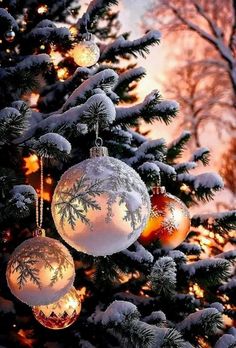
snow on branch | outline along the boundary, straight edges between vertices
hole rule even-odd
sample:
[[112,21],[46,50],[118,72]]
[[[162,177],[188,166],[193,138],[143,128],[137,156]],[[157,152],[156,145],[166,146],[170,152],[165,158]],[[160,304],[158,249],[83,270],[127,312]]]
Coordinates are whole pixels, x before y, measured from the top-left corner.
[[219,254],[217,254],[217,258],[220,258],[225,259],[231,262],[235,262],[236,260],[236,249],[234,250],[227,251]]
[[92,1],[91,1],[87,9],[86,13],[89,17],[89,19],[91,22],[96,18],[101,16],[104,12],[104,11],[108,11],[112,5],[118,5],[118,0],[94,0]]
[[138,312],[137,307],[133,304],[129,302],[125,301],[113,301],[107,308],[104,312],[100,310],[97,310],[88,320],[88,321],[96,324],[99,323],[106,326],[111,325],[118,324],[122,324],[127,318],[131,318],[138,319],[140,316]]
[[236,336],[234,336],[230,334],[225,334],[219,338],[214,347],[215,348],[231,348],[236,347]]
[[62,102],[61,106],[65,100],[66,95],[71,93],[81,84],[83,80],[88,78],[92,73],[91,69],[86,68],[82,68],[80,67],[75,70],[74,74],[64,81],[58,81],[55,83],[51,85],[46,86],[42,89],[39,100],[38,99],[38,104],[41,110],[50,111],[51,103],[54,107],[54,103],[56,99],[57,100],[63,101]]
[[186,184],[194,190],[194,193],[198,199],[200,199],[204,201],[209,201],[207,200],[212,199],[214,192],[215,191],[221,190],[224,186],[223,180],[222,179],[218,174],[214,173],[208,173],[205,173],[197,175],[192,175],[184,173],[185,174],[178,174],[177,176],[177,180],[182,183]]
[[174,117],[176,116],[178,109],[178,103],[171,101],[160,101],[161,95],[157,90],[153,90],[149,95],[148,94],[142,103],[129,107],[117,107],[117,118],[116,124],[125,124],[130,125],[135,124],[141,116],[146,122],[151,122],[156,119],[161,120],[167,123]]
[[216,334],[223,326],[223,321],[222,316],[217,309],[213,308],[207,308],[195,312],[190,314],[181,322],[177,324],[177,329],[183,333],[191,333],[191,331],[195,335],[198,333],[202,335],[207,335]]
[[57,28],[55,24],[52,22],[48,20],[44,20],[40,22],[27,34],[24,37],[25,45],[30,39],[31,43],[31,44],[35,44],[38,45],[38,42],[51,43],[56,44],[60,44],[63,40],[63,46],[70,46],[70,33],[69,29],[65,27],[61,27]]
[[179,163],[173,166],[176,172],[176,173],[180,174],[181,173],[188,173],[189,171],[190,170],[196,168],[196,166],[197,166],[195,162],[186,162],[182,163]]
[[[35,126],[30,128],[17,142],[23,142],[33,137],[37,130],[43,131],[44,133],[53,132],[53,133],[58,132],[62,135],[66,133],[66,131],[74,129],[75,132],[85,134],[89,131],[93,130],[96,123],[98,120],[101,127],[107,127],[113,120],[115,116],[115,110],[114,106],[111,101],[106,95],[102,94],[98,94],[91,97],[83,104],[80,106],[71,107],[71,108],[63,113],[56,113],[52,114],[46,118],[38,121]],[[91,125],[93,129],[88,129]]]
[[141,38],[132,41],[128,40],[121,36],[111,43],[101,48],[101,54],[100,61],[109,60],[113,61],[115,57],[119,56],[123,57],[129,54],[133,55],[136,58],[138,53],[143,57],[149,53],[149,47],[160,42],[161,35],[159,31],[150,31],[145,35]]
[[207,165],[209,163],[210,155],[210,151],[207,147],[203,147],[198,149],[192,154],[191,158],[190,156],[190,161],[196,162],[198,161],[200,161],[204,164],[202,165]]
[[153,255],[140,244],[141,243],[135,242],[133,245],[135,249],[134,251],[131,251],[127,249],[122,251],[123,255],[124,254],[133,260],[138,262],[141,263],[152,263],[153,261]]
[[178,245],[178,249],[184,252],[185,255],[200,255],[201,251],[202,251],[201,248],[198,244],[188,243],[187,242],[183,242],[179,247]]
[[34,203],[37,195],[36,192],[32,186],[28,185],[22,185],[24,184],[20,185],[16,185],[12,187],[14,188],[10,191],[10,196],[11,196],[4,210],[4,212],[6,216],[6,218],[13,217],[17,219],[22,218],[29,216],[31,212],[32,206]]
[[227,260],[219,258],[212,259],[205,259],[194,262],[193,263],[187,264],[181,266],[182,270],[186,273],[187,277],[194,280],[199,283],[205,286],[212,285],[216,285],[220,283],[229,277],[231,272],[231,264]]
[[2,32],[9,30],[11,28],[16,31],[20,30],[19,29],[18,25],[16,21],[6,9],[2,8],[0,8],[0,17],[1,27],[1,31],[4,31]]
[[227,232],[236,228],[236,210],[232,210],[234,211],[229,211],[217,213],[204,214],[198,215],[194,215],[192,218],[192,226],[197,227],[200,225],[208,229],[209,227],[215,232],[219,232],[223,233]]
[[71,145],[69,141],[62,136],[56,133],[48,133],[43,135],[34,143],[33,147],[37,154],[45,158],[53,158],[59,160],[65,160],[70,153],[71,151]]
[[128,85],[134,81],[138,81],[143,77],[144,77],[146,73],[144,68],[142,67],[137,67],[139,68],[134,68],[126,71],[123,73],[119,75],[119,78],[117,83],[114,89],[115,92],[119,94],[119,92],[124,91],[124,89],[126,89]]
[[94,89],[100,89],[106,93],[110,93],[112,88],[114,87],[118,80],[118,75],[111,69],[106,69],[100,72],[99,72],[85,81],[77,88],[74,91],[70,96],[66,102],[62,107],[61,111],[65,111],[74,106],[80,104],[84,103],[94,92]]
[[171,296],[174,294],[176,285],[176,271],[177,273],[176,265],[174,261],[171,257],[164,256],[164,257],[159,258],[155,263],[152,269],[151,273],[149,277],[153,291],[158,294],[161,294],[167,297]]
[[28,124],[28,113],[26,112],[20,112],[17,108],[13,107],[7,107],[1,110],[0,111],[0,144],[7,143],[8,143],[22,134],[26,128]]

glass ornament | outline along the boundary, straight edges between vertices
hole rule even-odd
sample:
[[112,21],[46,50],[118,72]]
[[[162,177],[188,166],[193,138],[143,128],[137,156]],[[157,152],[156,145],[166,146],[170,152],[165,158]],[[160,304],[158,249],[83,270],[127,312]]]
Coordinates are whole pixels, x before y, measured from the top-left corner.
[[73,48],[72,53],[73,58],[76,64],[82,67],[90,67],[94,65],[98,62],[100,55],[100,50],[96,43],[92,40],[82,40]]
[[6,41],[9,42],[13,42],[15,38],[16,35],[14,31],[12,29],[7,31],[6,31],[4,35]]
[[106,148],[93,147],[90,151],[92,157],[68,169],[62,176],[56,187],[53,197],[52,204],[52,215],[58,232],[67,243],[78,251],[95,256],[103,256],[112,254],[128,248],[139,236],[145,226],[150,214],[150,199],[146,186],[136,171],[120,160],[106,156]]
[[188,209],[182,201],[176,197],[168,193],[166,193],[164,188],[156,187],[151,198],[151,206],[152,204],[151,214],[148,223],[142,233],[139,239],[140,243],[144,245],[148,245],[154,242],[159,241],[162,247],[167,247],[173,249],[180,245],[184,241],[187,236],[189,232],[191,223],[190,220],[190,215]]
[[75,273],[73,258],[66,247],[58,241],[48,237],[35,237],[26,240],[16,248],[11,256],[7,266],[6,275],[8,285],[12,293],[21,301],[31,306],[40,305],[46,305],[56,301],[61,297],[66,294],[73,284]]
[[36,306],[32,307],[32,311],[35,318],[40,324],[47,328],[55,330],[62,329],[66,328],[74,323],[78,317],[81,311],[81,303],[80,298],[75,288],[73,286],[67,293],[56,302],[50,304],[45,306]]

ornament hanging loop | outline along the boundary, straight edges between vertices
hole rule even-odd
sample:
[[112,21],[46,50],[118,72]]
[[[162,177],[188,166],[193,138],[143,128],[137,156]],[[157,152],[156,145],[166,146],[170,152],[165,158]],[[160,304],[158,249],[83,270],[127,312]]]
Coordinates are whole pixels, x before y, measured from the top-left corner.
[[99,124],[98,119],[97,121],[94,128],[95,128],[95,146],[90,149],[90,157],[92,158],[97,157],[101,157],[108,156],[108,150],[107,148],[103,146],[103,140],[100,136],[99,138]]
[[160,172],[159,172],[157,180],[156,185],[155,184],[152,188],[152,195],[165,194],[166,192],[166,188],[163,186],[161,186],[161,177]]
[[39,194],[40,194],[40,200],[38,194],[36,198],[36,227],[34,231],[33,232],[33,237],[41,237],[45,236],[45,231],[42,227],[43,221],[43,192],[44,188],[43,183],[44,185],[43,179],[44,181],[43,164],[43,159],[44,158],[40,157],[40,190]]

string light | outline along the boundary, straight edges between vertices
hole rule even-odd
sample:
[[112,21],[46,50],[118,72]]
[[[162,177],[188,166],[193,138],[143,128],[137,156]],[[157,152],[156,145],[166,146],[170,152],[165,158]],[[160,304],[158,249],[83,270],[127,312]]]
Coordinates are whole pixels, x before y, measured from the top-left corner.
[[46,49],[45,48],[45,45],[41,45],[40,48],[42,50]]
[[196,283],[195,283],[189,287],[189,294],[193,295],[197,298],[203,298],[204,296],[204,290],[200,288],[200,286]]
[[69,74],[69,70],[65,67],[61,68],[60,67],[57,71],[57,75],[59,79],[59,80],[63,81],[68,78]]
[[42,15],[43,14],[47,13],[48,9],[48,7],[45,3],[44,5],[40,5],[37,10],[38,14]]

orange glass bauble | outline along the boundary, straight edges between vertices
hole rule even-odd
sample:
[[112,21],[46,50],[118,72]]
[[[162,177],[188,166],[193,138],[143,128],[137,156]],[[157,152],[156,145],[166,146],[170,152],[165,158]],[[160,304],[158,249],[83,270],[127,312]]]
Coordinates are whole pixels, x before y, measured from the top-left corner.
[[190,215],[188,209],[182,201],[176,197],[168,193],[166,193],[164,187],[158,187],[153,189],[153,194],[151,197],[151,202],[152,208],[150,217],[148,222],[139,239],[140,242],[145,246],[157,241],[159,241],[162,247],[176,248],[179,245],[184,241],[190,229]]
[[69,292],[56,302],[48,305],[42,306],[36,306],[32,307],[32,309],[35,319],[42,325],[47,328],[56,330],[65,328],[71,325],[75,322],[79,315],[81,310],[81,302],[78,294],[75,288],[72,287]]

